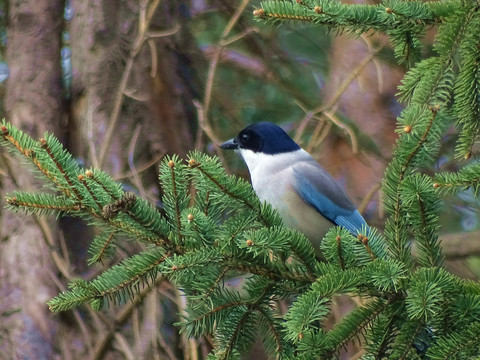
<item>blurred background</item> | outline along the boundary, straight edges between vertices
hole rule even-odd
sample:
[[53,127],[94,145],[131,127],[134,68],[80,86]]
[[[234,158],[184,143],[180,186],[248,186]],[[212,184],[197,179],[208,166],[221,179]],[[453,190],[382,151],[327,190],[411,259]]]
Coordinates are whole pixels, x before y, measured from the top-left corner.
[[[371,225],[381,228],[385,217],[382,205],[381,180],[395,141],[396,118],[403,108],[395,99],[396,88],[407,69],[397,65],[386,38],[382,34],[368,33],[356,37],[328,33],[327,29],[294,22],[281,24],[256,22],[252,14],[261,2],[252,0],[90,0],[1,0],[0,5],[0,108],[1,116],[35,138],[40,138],[45,131],[53,132],[84,167],[100,167],[129,189],[157,204],[161,191],[158,182],[158,162],[167,154],[184,155],[194,148],[219,156],[228,172],[248,178],[248,173],[239,156],[219,150],[219,143],[234,136],[249,123],[267,120],[279,124],[347,188],[347,192]],[[102,272],[102,265],[87,267],[87,248],[96,230],[80,220],[71,218],[48,219],[12,213],[4,209],[3,195],[14,189],[34,189],[42,186],[28,170],[2,148],[0,158],[0,359],[203,359],[211,348],[211,338],[187,339],[173,325],[182,309],[180,292],[167,282],[160,281],[140,294],[142,304],[127,302],[123,307],[100,313],[84,308],[65,314],[51,314],[44,303],[64,289],[67,282],[76,277],[91,278]],[[460,276],[477,279],[480,273],[478,203],[469,191],[446,200],[443,209],[441,236],[449,269]],[[442,153],[434,169],[424,169],[428,172],[454,170],[458,164],[453,160],[454,128],[445,138]],[[431,29],[424,40],[424,54],[429,55],[435,30]],[[334,316],[340,317],[354,305],[348,302],[337,307]],[[126,243],[120,252],[124,257],[135,252],[135,245]],[[260,360],[262,355],[255,350],[249,358]],[[355,358],[353,348],[344,358]]]

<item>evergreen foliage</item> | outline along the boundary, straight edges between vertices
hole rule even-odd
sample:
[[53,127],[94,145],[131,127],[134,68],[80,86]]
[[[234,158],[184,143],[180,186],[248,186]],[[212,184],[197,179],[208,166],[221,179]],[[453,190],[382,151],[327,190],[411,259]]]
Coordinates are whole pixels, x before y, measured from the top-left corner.
[[[399,96],[407,104],[398,120],[398,139],[391,162],[386,170],[383,185],[385,207],[388,213],[383,234],[369,227],[357,239],[342,228],[332,228],[322,241],[321,249],[325,262],[318,261],[310,242],[300,233],[284,228],[278,214],[268,205],[260,203],[249,184],[243,180],[226,174],[218,159],[193,151],[185,161],[175,156],[166,158],[160,166],[160,181],[163,189],[162,212],[130,192],[126,192],[106,174],[96,169],[82,169],[54,136],[48,134],[38,142],[6,122],[1,123],[1,144],[28,161],[44,177],[51,192],[36,193],[16,192],[7,196],[8,208],[30,213],[81,216],[102,229],[90,246],[91,263],[107,261],[116,251],[116,244],[127,239],[140,241],[146,244],[145,250],[116,264],[91,281],[75,280],[68,290],[48,302],[52,311],[64,311],[88,303],[96,310],[134,298],[141,288],[161,278],[170,280],[181,289],[187,302],[183,320],[179,324],[187,336],[213,335],[214,347],[210,359],[238,359],[259,337],[271,359],[334,359],[349,342],[361,338],[365,351],[362,359],[467,359],[480,357],[480,285],[454,276],[443,269],[443,254],[438,238],[441,197],[471,188],[478,196],[480,167],[473,162],[456,172],[427,175],[421,171],[432,166],[437,158],[440,143],[447,130],[455,125],[459,133],[456,151],[458,158],[471,159],[480,131],[480,6],[477,1],[407,2],[392,0],[375,5],[347,5],[331,0],[299,1],[266,1],[253,13],[257,19],[267,21],[299,21],[328,26],[332,30],[356,34],[371,30],[384,32],[389,36],[399,62],[409,64],[410,68],[401,85]],[[328,330],[325,326],[332,304],[338,296],[350,296],[359,299],[357,308]],[[420,39],[427,27],[439,25],[433,56],[421,61]],[[225,282],[241,276],[241,286],[228,288]],[[412,242],[417,246],[417,256],[412,256]],[[281,301],[289,307],[283,315]]]

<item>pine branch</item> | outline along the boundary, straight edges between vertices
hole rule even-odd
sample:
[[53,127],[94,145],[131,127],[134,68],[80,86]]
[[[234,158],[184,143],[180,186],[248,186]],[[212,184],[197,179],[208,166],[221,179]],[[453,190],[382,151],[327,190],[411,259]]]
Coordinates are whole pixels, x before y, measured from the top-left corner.
[[366,266],[364,271],[365,283],[367,283],[375,289],[380,295],[387,294],[395,294],[395,296],[400,296],[402,288],[404,290],[408,272],[403,263],[393,259],[383,260],[385,259],[377,259]]
[[350,313],[340,322],[335,325],[334,329],[327,333],[327,342],[329,345],[329,352],[334,353],[340,350],[344,346],[353,338],[366,331],[380,314],[383,313],[390,302],[383,299],[376,299],[362,306],[357,308]]
[[[383,186],[385,206],[389,214],[383,235],[372,228],[365,228],[357,238],[340,228],[331,228],[320,246],[326,263],[316,261],[312,246],[302,234],[284,228],[278,213],[271,206],[261,203],[247,182],[226,174],[218,159],[196,152],[189,154],[186,164],[176,156],[165,158],[160,167],[162,194],[160,210],[131,192],[126,192],[106,174],[97,169],[83,170],[54,136],[46,133],[43,140],[35,141],[3,120],[1,127],[0,143],[30,163],[47,181],[52,193],[15,192],[7,197],[8,208],[39,214],[59,215],[66,213],[85,218],[102,229],[90,247],[90,263],[106,261],[114,255],[116,246],[126,239],[149,243],[148,249],[121,261],[91,281],[77,280],[71,282],[69,291],[58,295],[48,303],[52,311],[61,311],[85,304],[97,309],[122,304],[159,279],[166,279],[181,288],[187,302],[182,329],[190,336],[212,335],[215,348],[209,358],[223,359],[240,358],[254,342],[259,328],[267,354],[271,357],[308,359],[332,357],[357,336],[365,336],[365,358],[414,359],[470,358],[478,355],[480,286],[475,282],[459,279],[442,268],[443,255],[438,241],[440,204],[439,195],[453,195],[471,188],[476,197],[480,188],[479,165],[471,164],[455,172],[437,173],[429,177],[420,173],[431,168],[437,158],[444,134],[456,122],[459,133],[456,155],[467,160],[472,156],[480,133],[479,8],[475,0],[431,2],[389,0],[373,5],[346,4],[329,0],[303,0],[299,1],[265,1],[254,12],[255,19],[278,23],[286,21],[328,26],[330,30],[357,35],[370,30],[387,33],[398,61],[412,66],[400,86],[400,96],[407,104],[398,120],[397,131],[399,135],[393,158],[386,171]],[[339,294],[362,297],[368,303],[355,309],[327,332],[325,324],[333,297]],[[422,45],[420,41],[428,27],[439,25],[431,57],[421,61]],[[288,309],[282,319],[277,304],[285,299]],[[240,15],[240,9],[226,29],[230,32]],[[411,255],[414,241],[416,259]],[[237,286],[226,285],[237,279]]]
[[124,303],[128,299],[133,299],[142,287],[146,287],[155,280],[158,272],[158,267],[170,254],[163,254],[163,250],[153,249],[134,256],[121,262],[121,263],[112,267],[90,282],[78,281],[73,283],[70,291],[59,295],[48,302],[49,307],[51,311],[64,311],[80,305],[84,303],[89,303],[94,309],[99,310],[111,302],[118,304]]
[[15,211],[21,209],[28,213],[35,213],[39,215],[58,215],[61,213],[70,213],[74,214],[79,212],[81,209],[80,205],[74,201],[63,196],[57,196],[47,193],[38,193],[14,192],[13,194],[7,195],[6,199],[10,209]]
[[59,187],[65,189],[71,189],[77,201],[82,201],[83,197],[78,188],[80,179],[78,179],[79,173],[78,164],[73,159],[71,155],[67,152],[56,138],[51,135],[46,133],[45,138],[39,139],[40,147],[46,151],[38,153],[38,161],[42,163],[48,163],[49,161],[54,165],[50,167],[49,171],[53,173],[55,178],[59,183]]
[[337,265],[342,270],[353,268],[358,268],[373,260],[375,257],[370,247],[368,239],[362,235],[357,238],[353,237],[349,231],[341,227],[332,227],[323,239],[320,247],[323,255],[330,264]]
[[[3,119],[0,129],[2,133],[2,145],[6,146],[12,153],[15,150],[22,155],[24,159],[28,159],[43,175],[61,189],[68,198],[71,194],[62,187],[58,180],[38,158],[38,154],[44,150],[39,145],[39,143],[7,122]],[[8,145],[13,145],[14,149]]]
[[347,5],[337,1],[313,1],[305,0],[303,1],[265,1],[260,3],[261,8],[254,10],[254,16],[262,20],[279,21],[300,21],[320,25],[328,25],[330,29],[352,32],[365,32],[370,29],[383,32],[403,26],[412,29],[422,29],[427,24],[435,24],[441,20],[432,12],[432,8],[421,2],[414,2],[407,5],[399,1],[391,1],[376,5]]
[[463,358],[463,359],[476,357],[479,353],[478,346],[478,340],[480,337],[480,322],[477,321],[470,324],[463,329],[451,333],[446,336],[439,338],[435,345],[428,349],[427,354],[428,358],[434,360],[445,360],[455,358]]
[[88,264],[91,265],[97,262],[103,263],[107,259],[111,258],[115,250],[115,244],[114,239],[117,231],[112,231],[110,232],[104,232],[94,238],[88,250],[88,252],[92,257],[88,260]]
[[430,178],[419,174],[415,174],[405,179],[402,185],[401,193],[402,201],[415,235],[420,264],[427,267],[441,266],[443,259],[442,253],[438,239],[440,207],[440,201],[437,197],[433,184]]
[[334,270],[330,267],[329,272],[319,278],[312,285],[310,289],[297,299],[299,300],[293,304],[285,316],[286,321],[285,325],[287,332],[286,339],[295,343],[302,339],[305,334],[314,331],[318,328],[318,322],[322,321],[328,313],[328,305],[332,296],[335,294],[346,293],[352,290],[362,283],[362,276],[358,276],[362,270],[352,269],[338,272],[338,268]]
[[408,295],[406,299],[407,312],[410,319],[426,322],[439,318],[441,310],[447,303],[452,301],[456,294],[462,291],[458,279],[444,270],[439,268],[419,268],[412,276],[408,289]]
[[258,321],[260,326],[259,333],[262,334],[268,334],[267,336],[263,336],[262,340],[266,353],[270,355],[270,358],[280,359],[290,352],[287,346],[284,341],[283,336],[283,330],[281,326],[281,321],[274,315],[273,311],[267,308],[260,306],[257,313],[259,317]]
[[425,327],[425,323],[421,321],[404,320],[397,336],[396,335],[396,340],[392,346],[393,351],[389,358],[390,359],[400,360],[413,359],[419,358],[414,347],[415,340],[419,335]]
[[[409,138],[411,129],[399,139],[398,147],[395,153],[396,157],[390,164],[385,173],[384,186],[386,208],[392,214],[391,218],[387,220],[385,231],[387,238],[392,244],[391,250],[396,258],[401,258],[407,265],[412,263],[411,255],[407,247],[407,240],[405,215],[401,197],[401,187],[406,177],[414,171],[415,166],[419,166],[414,161],[420,156],[422,148],[428,140],[433,142],[439,135],[440,131],[435,131],[438,127],[434,122],[437,116],[437,110],[434,108],[427,109],[423,106],[419,111],[426,117],[428,110],[430,114],[428,122],[419,124],[420,130],[420,137],[414,136]],[[414,114],[407,113],[405,109],[404,113],[410,116]],[[410,146],[407,141],[412,141]]]
[[462,191],[472,188],[475,197],[478,196],[480,188],[480,164],[473,163],[464,167],[457,172],[449,172],[437,173],[434,178],[434,182],[433,187],[443,195],[454,195]]

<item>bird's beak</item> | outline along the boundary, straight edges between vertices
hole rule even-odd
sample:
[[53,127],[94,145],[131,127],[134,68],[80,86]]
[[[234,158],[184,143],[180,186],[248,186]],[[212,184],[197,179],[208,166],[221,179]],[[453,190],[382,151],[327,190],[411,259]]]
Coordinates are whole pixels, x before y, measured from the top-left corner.
[[235,150],[233,149],[238,149],[238,145],[237,141],[233,138],[225,142],[220,145],[220,148],[224,149]]

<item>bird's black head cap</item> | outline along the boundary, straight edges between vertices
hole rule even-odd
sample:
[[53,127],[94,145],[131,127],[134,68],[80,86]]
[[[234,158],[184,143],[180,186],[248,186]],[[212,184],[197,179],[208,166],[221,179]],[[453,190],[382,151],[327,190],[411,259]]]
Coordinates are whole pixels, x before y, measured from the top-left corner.
[[281,127],[269,122],[261,122],[252,124],[241,131],[233,141],[237,146],[237,148],[250,150],[254,152],[259,152],[271,155],[295,151],[300,149],[299,145],[295,143]]

